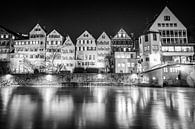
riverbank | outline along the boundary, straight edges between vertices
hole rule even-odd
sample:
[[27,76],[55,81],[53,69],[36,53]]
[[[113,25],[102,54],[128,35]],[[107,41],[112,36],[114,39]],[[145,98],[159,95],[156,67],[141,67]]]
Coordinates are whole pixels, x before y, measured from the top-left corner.
[[[156,84],[158,83],[140,83],[140,80],[139,80],[130,74],[105,74],[85,73],[78,73],[74,74],[68,73],[66,74],[13,74],[1,75],[0,78],[0,87],[9,86],[52,86],[65,87],[69,86],[76,87],[82,87],[101,86],[129,86],[148,87],[162,87],[158,85]],[[169,85],[164,85],[163,87],[190,87],[187,85],[182,84],[177,83]]]

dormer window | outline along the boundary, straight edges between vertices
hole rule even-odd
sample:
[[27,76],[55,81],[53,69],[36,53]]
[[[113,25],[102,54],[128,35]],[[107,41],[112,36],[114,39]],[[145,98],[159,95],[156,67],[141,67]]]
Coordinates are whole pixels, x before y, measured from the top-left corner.
[[104,36],[103,34],[102,39],[105,39],[105,35]]
[[170,21],[170,16],[164,16],[164,21]]
[[36,28],[35,31],[41,31],[41,29],[40,28]]
[[84,34],[84,37],[88,37],[88,34]]

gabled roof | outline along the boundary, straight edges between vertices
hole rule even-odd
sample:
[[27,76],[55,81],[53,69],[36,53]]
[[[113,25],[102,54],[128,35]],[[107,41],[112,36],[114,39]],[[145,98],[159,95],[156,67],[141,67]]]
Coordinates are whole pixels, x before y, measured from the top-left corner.
[[121,28],[116,35],[115,35],[113,39],[132,39],[130,37],[123,28]]
[[95,40],[95,39],[88,31],[84,31],[77,39],[77,40],[80,39],[90,39]]
[[[160,23],[175,23],[179,24],[176,26],[179,27],[183,29],[187,29],[185,27],[179,20],[166,5],[165,7],[160,13],[160,14],[155,16],[153,20],[150,21],[147,25],[144,31],[145,34],[147,31],[158,31],[158,27],[157,24]],[[164,21],[164,16],[170,16],[170,21]]]
[[5,31],[13,35],[18,38],[22,38],[20,39],[26,38],[24,37],[18,33],[12,31],[8,29],[1,25],[0,24],[0,28],[4,29]]
[[[186,29],[186,28],[180,21],[172,12],[167,6],[166,6],[160,14],[156,19],[154,23],[150,28],[151,31],[153,31],[151,30],[156,31],[156,28],[158,28],[157,25],[159,23],[177,23],[177,29]],[[170,16],[170,20],[166,21],[164,19],[165,16]]]
[[31,33],[35,31],[35,29],[40,28],[38,29],[42,29],[40,30],[46,34],[46,31],[38,24],[36,24],[30,32]]
[[50,35],[60,35],[60,38],[64,37],[59,33],[59,32],[54,29],[54,30],[50,32],[47,36],[48,38],[49,36]]
[[63,46],[68,46],[66,45],[71,46],[69,45],[73,46],[71,45],[75,46],[74,45],[70,37],[71,36],[66,36],[66,38],[64,42]]
[[99,41],[110,41],[110,39],[108,35],[104,32],[99,36],[100,37],[96,40]]

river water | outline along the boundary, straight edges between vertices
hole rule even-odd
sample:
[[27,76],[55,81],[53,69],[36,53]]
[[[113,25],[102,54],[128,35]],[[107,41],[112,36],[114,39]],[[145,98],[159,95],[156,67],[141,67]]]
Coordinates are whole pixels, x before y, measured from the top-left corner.
[[24,87],[6,87],[0,88],[0,128],[3,129],[195,129],[195,89],[191,88],[152,88],[130,87],[88,87],[76,88],[60,87],[50,88],[53,86],[47,87],[33,87],[28,86]]

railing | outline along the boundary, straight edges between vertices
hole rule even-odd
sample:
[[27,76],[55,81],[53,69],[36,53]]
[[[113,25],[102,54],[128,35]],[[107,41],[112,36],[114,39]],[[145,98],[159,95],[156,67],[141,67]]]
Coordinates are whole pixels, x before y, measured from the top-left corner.
[[165,67],[173,66],[178,65],[195,65],[195,62],[191,62],[189,63],[174,63],[160,64],[155,66],[148,70],[141,72],[140,74],[151,72],[156,70],[161,69]]

